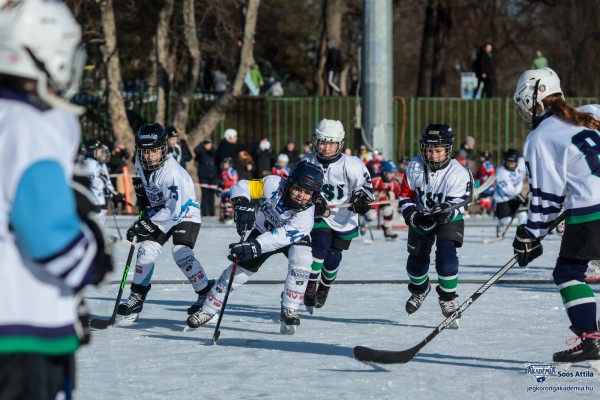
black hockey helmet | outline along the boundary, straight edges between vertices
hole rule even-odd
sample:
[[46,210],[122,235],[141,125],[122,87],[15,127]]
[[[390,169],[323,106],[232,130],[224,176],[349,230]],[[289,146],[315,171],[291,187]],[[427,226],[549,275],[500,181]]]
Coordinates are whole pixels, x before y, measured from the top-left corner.
[[90,139],[85,142],[82,147],[84,157],[90,157],[103,164],[107,162],[110,157],[110,153],[108,147],[101,142],[100,140],[96,139]]
[[178,137],[179,137],[179,133],[177,129],[173,126],[168,126],[170,127],[166,127],[165,130],[167,134],[167,138]]
[[485,159],[487,161],[491,160],[492,156],[491,152],[487,150],[486,150],[482,152],[481,151],[480,157]]
[[[318,166],[308,161],[304,160],[297,164],[295,168],[291,172],[286,183],[284,193],[284,204],[288,207],[295,209],[305,209],[311,206],[313,201],[319,194],[323,185],[324,175],[322,169]],[[291,200],[290,191],[293,185],[295,185],[313,192],[312,199],[308,204],[304,205],[295,202]]]
[[[421,156],[422,154],[423,161],[428,167],[435,171],[436,170],[445,168],[450,162],[452,149],[454,140],[454,134],[451,126],[444,124],[429,124],[426,128],[420,140]],[[446,151],[446,156],[444,160],[436,162],[428,158],[427,150],[433,147],[444,147]]]
[[507,149],[504,153],[504,160],[507,161],[512,161],[516,162],[518,161],[519,155],[518,150],[514,149],[510,148],[512,149]]
[[[143,124],[138,131],[135,137],[135,144],[137,157],[140,164],[145,171],[152,171],[161,168],[166,161],[167,155],[167,135],[165,130],[162,125],[158,123],[152,124]],[[161,153],[157,159],[154,155],[155,151],[160,149]]]

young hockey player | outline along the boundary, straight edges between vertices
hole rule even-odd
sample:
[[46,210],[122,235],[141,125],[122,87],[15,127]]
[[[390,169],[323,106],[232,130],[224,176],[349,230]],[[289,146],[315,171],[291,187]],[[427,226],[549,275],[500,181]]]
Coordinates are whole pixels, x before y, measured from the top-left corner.
[[136,159],[135,164],[138,176],[134,183],[138,204],[143,211],[140,219],[127,232],[127,238],[130,242],[135,236],[141,244],[137,253],[134,275],[129,298],[118,306],[118,314],[124,316],[126,322],[134,322],[142,310],[147,294],[151,287],[150,281],[155,265],[155,261],[160,254],[165,243],[172,237],[173,241],[172,255],[178,266],[191,283],[198,296],[198,302],[202,303],[209,288],[204,269],[194,255],[193,251],[201,224],[200,210],[196,198],[192,179],[173,157],[167,155],[167,135],[161,124],[143,124],[135,136]]
[[519,225],[524,224],[527,219],[527,197],[521,193],[526,175],[525,163],[518,153],[517,149],[507,149],[504,154],[504,164],[498,167],[497,172],[496,184],[493,196],[494,203],[496,204],[496,216],[498,220],[496,234],[498,238],[504,237],[506,230],[516,216]]
[[[376,201],[385,201],[398,199],[400,192],[400,181],[396,180],[396,176],[398,169],[393,161],[389,160],[382,163],[382,176],[373,178],[372,183],[374,195]],[[361,235],[365,235],[369,223],[378,219],[378,215],[381,214],[383,218],[383,226],[384,237],[388,240],[394,240],[398,238],[398,235],[392,231],[393,208],[396,205],[390,204],[388,205],[382,205],[372,208],[366,214],[358,216],[361,223],[360,229]]]
[[219,188],[221,189],[220,216],[219,222],[224,223],[233,223],[233,206],[231,200],[230,188],[240,179],[237,173],[233,166],[233,160],[227,156],[221,163],[221,171],[219,177]]
[[81,299],[81,291],[90,284],[98,284],[112,268],[111,251],[96,213],[91,193],[81,185],[88,179],[82,165],[78,182],[69,187],[74,170],[73,164],[80,141],[80,125],[76,115],[84,110],[68,101],[77,90],[85,59],[80,27],[64,3],[36,0],[2,2],[0,10],[0,157],[5,168],[0,177],[0,252],[2,259],[0,273],[0,399],[41,399],[72,398],[76,372],[75,351],[89,340],[88,317]]
[[113,201],[118,202],[123,200],[123,195],[116,191],[109,177],[108,171],[106,163],[110,157],[110,153],[108,152],[108,148],[96,139],[92,139],[85,142],[84,146],[85,158],[83,162],[86,167],[90,181],[90,189],[93,195],[102,222],[105,222],[107,211],[107,201]]
[[[261,180],[241,180],[232,187],[232,198],[237,231],[241,236],[247,230],[251,230],[248,238],[230,245],[230,260],[239,262],[233,280],[231,290],[235,290],[245,283],[271,255],[282,253],[288,258],[288,271],[284,286],[280,319],[281,323],[280,332],[293,335],[300,321],[297,311],[302,301],[309,275],[312,260],[310,232],[314,221],[314,199],[318,196],[323,180],[323,174],[320,168],[309,162],[301,161],[294,169],[287,180],[275,175],[266,176]],[[223,271],[217,283],[211,290],[201,310],[190,316],[186,322],[189,327],[196,328],[208,322],[221,307],[233,268],[233,264]],[[256,215],[254,205],[250,200],[264,199]]]
[[513,244],[520,266],[525,266],[543,253],[540,241],[548,232],[548,228],[557,217],[565,198],[566,222],[559,255],[552,275],[558,287],[573,331],[581,342],[575,347],[553,354],[553,361],[561,368],[580,362],[587,362],[600,374],[600,334],[596,319],[596,301],[592,288],[585,283],[588,261],[600,259],[600,150],[600,105],[587,105],[575,108],[565,101],[558,76],[549,68],[524,71],[520,76],[513,99],[520,117],[525,125],[532,130],[525,142],[523,152],[528,171],[531,194],[531,203],[526,225],[519,225]]
[[472,181],[469,171],[450,157],[455,136],[451,127],[445,124],[431,124],[425,130],[420,140],[421,155],[412,159],[407,168],[402,183],[399,204],[399,208],[409,228],[407,247],[409,254],[406,267],[410,282],[408,286],[411,295],[406,304],[406,310],[410,315],[418,310],[430,291],[429,275],[430,255],[433,245],[437,240],[435,265],[439,283],[436,289],[442,313],[446,318],[458,308],[458,304],[455,300],[458,281],[459,262],[456,249],[462,246],[464,233],[464,222],[460,208],[444,212],[449,208],[468,199],[472,190]]
[[272,168],[271,173],[272,175],[276,175],[280,176],[285,179],[289,176],[290,170],[288,167],[289,162],[289,158],[288,155],[282,153],[278,155],[276,163]]
[[[324,179],[321,195],[316,201],[316,212],[314,228],[311,233],[313,262],[312,270],[304,299],[304,303],[311,314],[315,307],[319,308],[324,306],[330,289],[335,280],[342,258],[342,251],[347,250],[353,238],[358,237],[358,213],[364,214],[370,210],[370,204],[373,200],[373,190],[369,173],[363,162],[358,157],[342,154],[345,133],[341,121],[322,119],[315,130],[313,141],[315,153],[308,154],[303,158],[323,169]],[[341,207],[325,211],[326,204],[341,204],[350,202],[352,206],[348,208]]]
[[[492,156],[491,152],[486,150],[481,153],[479,159],[480,163],[479,168],[474,178],[480,185],[486,182],[490,177],[495,175],[495,169],[491,160]],[[480,193],[478,200],[483,214],[487,214],[491,215],[492,211],[492,198],[494,190],[493,186]]]

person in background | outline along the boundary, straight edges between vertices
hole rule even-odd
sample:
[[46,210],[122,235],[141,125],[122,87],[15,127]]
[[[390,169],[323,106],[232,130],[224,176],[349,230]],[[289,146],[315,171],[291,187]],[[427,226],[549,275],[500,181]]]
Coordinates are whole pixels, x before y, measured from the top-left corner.
[[206,137],[194,150],[197,167],[198,180],[201,190],[201,210],[202,216],[215,216],[215,197],[218,193],[219,175],[219,170],[216,163],[216,150],[210,138]]
[[279,154],[275,166],[273,166],[271,173],[273,175],[277,175],[285,179],[289,176],[290,170],[288,166],[289,164],[289,159],[287,155],[285,154]]
[[366,167],[373,159],[373,155],[372,153],[368,151],[367,147],[365,145],[361,145],[360,148],[358,157],[359,157]]
[[536,56],[532,63],[532,69],[538,69],[548,67],[548,63],[547,59],[543,55],[541,51],[537,49],[536,54]]
[[228,224],[233,222],[233,205],[231,201],[231,188],[239,179],[237,172],[233,166],[233,160],[229,158],[225,158],[221,165],[221,171],[219,177],[219,188],[221,191],[221,198],[220,207],[221,209],[219,222]]
[[497,237],[503,237],[515,217],[519,225],[524,224],[527,220],[527,212],[528,202],[527,195],[522,194],[523,185],[527,175],[525,164],[523,158],[519,157],[519,152],[515,149],[507,149],[504,153],[504,163],[496,169],[496,173],[497,177],[493,197],[496,209],[496,217],[498,218],[497,229]]
[[90,339],[89,314],[82,300],[82,290],[92,284],[98,286],[113,269],[112,252],[89,191],[85,186],[89,181],[83,165],[73,165],[81,139],[78,117],[85,110],[69,101],[77,91],[85,60],[80,26],[64,3],[38,0],[1,1],[0,20],[1,53],[0,62],[0,159],[11,171],[0,176],[0,252],[2,259],[0,273],[0,399],[24,399],[47,400],[54,399],[63,391],[61,398],[72,398],[77,366],[74,353]]
[[177,130],[174,126],[170,126],[165,128],[167,135],[167,154],[173,157],[178,164],[181,163],[182,157],[182,152],[181,148],[178,143],[179,139],[179,134]]
[[[480,165],[478,170],[474,177],[477,183],[480,185],[486,182],[490,177],[495,175],[495,169],[491,160],[492,156],[491,152],[485,150],[480,155],[479,161]],[[492,202],[492,198],[494,190],[494,184],[491,187],[482,192],[479,196],[479,203],[483,213],[491,215],[493,211]]]
[[117,187],[117,179],[115,175],[123,173],[123,168],[128,166],[127,162],[131,157],[130,151],[123,147],[119,140],[115,140],[113,143],[113,148],[109,160],[106,164],[110,177],[112,183],[114,187]]
[[288,156],[288,168],[293,169],[300,159],[300,155],[293,140],[288,140],[285,147],[281,150],[280,154],[284,154]]
[[253,179],[255,166],[252,156],[245,150],[238,153],[237,162],[236,164],[238,168],[239,179],[246,179],[248,180]]
[[519,78],[513,98],[519,116],[526,127],[532,130],[525,140],[523,153],[528,172],[531,191],[531,203],[526,224],[518,226],[513,245],[520,266],[526,266],[543,253],[541,240],[548,232],[550,226],[558,216],[565,201],[565,229],[553,274],[554,282],[558,286],[565,310],[576,338],[569,340],[568,344],[579,342],[577,346],[552,354],[558,369],[568,368],[571,364],[586,362],[600,374],[600,333],[597,320],[597,300],[591,287],[586,284],[586,273],[589,261],[600,259],[600,157],[600,104],[590,104],[575,108],[565,100],[557,74],[549,68],[524,71]]
[[[372,182],[375,201],[393,201],[399,198],[400,192],[400,181],[397,180],[396,176],[398,169],[393,161],[387,160],[382,163],[382,176],[373,178]],[[368,228],[368,224],[373,221],[377,221],[380,215],[383,219],[382,226],[385,240],[397,240],[398,234],[392,231],[393,209],[394,203],[372,207],[364,216],[359,215],[360,227],[360,233],[364,236]]]
[[255,171],[254,179],[261,179],[266,176],[271,174],[271,172],[273,165],[273,156],[271,152],[271,143],[267,140],[268,141],[261,142],[257,151],[256,151],[254,159],[256,160]]
[[382,152],[380,149],[375,149],[373,153],[373,158],[368,162],[367,167],[368,170],[372,178],[376,177],[381,176],[382,170],[383,157]]
[[300,155],[301,160],[305,155],[309,154],[313,151],[312,148],[312,143],[310,142],[306,142],[303,146],[302,152]]

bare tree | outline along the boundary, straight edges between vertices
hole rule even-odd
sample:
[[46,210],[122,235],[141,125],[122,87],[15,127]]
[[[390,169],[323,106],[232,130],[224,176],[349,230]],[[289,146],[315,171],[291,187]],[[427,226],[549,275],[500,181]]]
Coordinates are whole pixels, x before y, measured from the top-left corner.
[[104,63],[106,66],[106,73],[108,81],[108,110],[115,137],[119,139],[128,148],[133,148],[134,144],[133,133],[127,117],[122,91],[122,84],[121,69],[119,57],[119,53],[117,49],[117,33],[112,0],[97,0],[100,7],[102,28],[104,33],[104,43],[101,48]]
[[188,140],[191,148],[195,148],[206,136],[207,138],[221,120],[223,120],[225,113],[230,106],[241,94],[245,76],[253,61],[253,53],[254,37],[260,0],[248,0],[245,16],[243,42],[241,50],[240,63],[231,89],[226,92],[219,98],[215,104],[202,118],[199,122],[188,134]]
[[170,22],[173,12],[174,4],[174,0],[165,0],[163,8],[160,10],[156,38],[157,84],[157,106],[156,110],[155,121],[164,124],[166,120],[170,89],[169,52],[169,28]]

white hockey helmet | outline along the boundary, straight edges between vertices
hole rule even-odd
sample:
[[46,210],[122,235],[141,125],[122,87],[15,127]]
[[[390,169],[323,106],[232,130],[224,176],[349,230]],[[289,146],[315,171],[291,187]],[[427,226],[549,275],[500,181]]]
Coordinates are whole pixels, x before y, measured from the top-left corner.
[[77,92],[86,58],[84,47],[81,40],[81,28],[66,5],[62,1],[38,0],[24,0],[18,1],[0,0],[0,73],[13,76],[37,80],[37,95],[51,107],[59,107],[79,114],[83,109],[67,101]]
[[287,166],[289,163],[289,159],[288,155],[281,153],[283,154],[279,154],[277,158],[277,163],[279,164],[281,163],[286,165],[283,166]]
[[[531,129],[533,128],[535,117],[544,115],[546,111],[542,101],[544,99],[550,95],[559,94],[563,100],[564,96],[560,84],[560,79],[553,69],[547,68],[528,70],[522,73],[518,81],[513,99],[517,113],[521,119],[524,125]],[[537,104],[542,110],[538,115]]]
[[[337,120],[322,119],[319,123],[315,130],[313,142],[314,148],[317,155],[320,159],[327,160],[333,159],[341,153],[345,137],[345,132],[342,123]],[[326,156],[319,151],[319,144],[320,142],[337,143],[338,147],[333,155]]]
[[234,129],[233,129],[229,128],[231,129],[226,129],[224,132],[224,138],[228,140],[229,140],[234,137],[237,137],[238,135],[237,131]]

